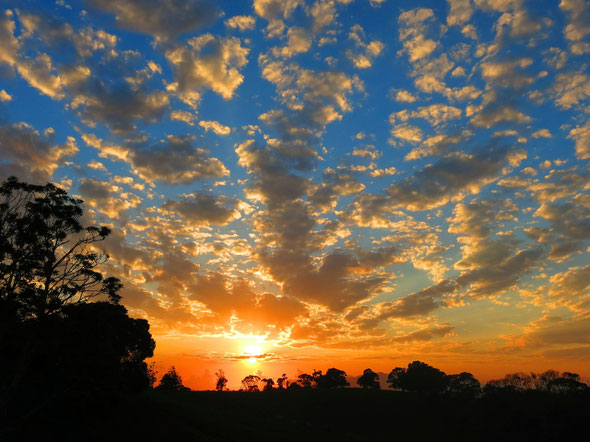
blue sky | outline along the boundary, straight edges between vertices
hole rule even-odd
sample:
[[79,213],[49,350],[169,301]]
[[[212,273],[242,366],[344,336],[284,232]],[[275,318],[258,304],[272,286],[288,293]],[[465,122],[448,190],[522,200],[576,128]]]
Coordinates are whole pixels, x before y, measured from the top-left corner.
[[544,366],[566,365],[588,370],[590,353],[589,174],[590,143],[589,102],[590,5],[588,1],[462,0],[437,1],[349,0],[257,0],[251,1],[149,0],[28,1],[4,2],[0,28],[0,175],[60,184],[85,201],[88,222],[111,225],[114,233],[103,245],[110,258],[103,270],[125,281],[124,302],[133,314],[148,318],[157,337],[202,339],[228,353],[241,351],[226,342],[247,337],[264,341],[275,358],[337,350],[345,357],[361,348],[367,358],[407,359],[424,353],[443,364],[450,359],[484,365],[503,355],[518,363],[532,356]]

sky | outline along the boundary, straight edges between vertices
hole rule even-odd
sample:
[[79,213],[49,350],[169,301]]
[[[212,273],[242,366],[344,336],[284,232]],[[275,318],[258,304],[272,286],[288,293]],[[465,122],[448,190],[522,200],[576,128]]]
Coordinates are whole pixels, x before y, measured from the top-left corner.
[[173,0],[0,0],[0,179],[13,175],[29,182],[54,182],[85,201],[85,223],[111,226],[113,234],[100,246],[110,257],[101,270],[124,281],[123,302],[133,316],[148,319],[157,345],[154,360],[159,371],[175,365],[188,387],[213,389],[217,369],[224,370],[233,389],[247,373],[274,377],[336,366],[355,376],[367,368],[384,373],[417,359],[452,373],[468,370],[484,381],[517,371],[570,370],[590,378],[590,75],[590,2],[582,0],[539,1],[513,0],[259,0],[229,1]]

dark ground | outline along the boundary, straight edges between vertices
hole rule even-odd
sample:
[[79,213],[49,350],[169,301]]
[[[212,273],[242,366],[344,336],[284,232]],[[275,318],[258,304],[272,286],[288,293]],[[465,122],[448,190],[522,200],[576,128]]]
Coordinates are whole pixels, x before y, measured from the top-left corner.
[[73,406],[70,414],[54,420],[50,410],[43,418],[27,426],[17,440],[60,441],[256,441],[474,441],[563,441],[588,440],[588,424],[590,420],[590,396],[582,394],[572,396],[552,395],[537,392],[511,393],[474,399],[432,397],[391,391],[365,391],[357,389],[338,390],[280,391],[254,393],[232,392],[173,392],[151,391],[132,399],[121,400],[109,406],[109,412],[84,416]]

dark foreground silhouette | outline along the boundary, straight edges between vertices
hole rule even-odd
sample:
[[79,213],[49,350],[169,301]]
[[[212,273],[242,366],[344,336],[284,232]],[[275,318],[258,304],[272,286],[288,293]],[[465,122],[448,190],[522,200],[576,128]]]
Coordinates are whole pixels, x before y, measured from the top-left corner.
[[[131,441],[371,441],[562,441],[585,440],[590,413],[590,397],[586,394],[560,396],[534,391],[496,395],[465,399],[386,390],[347,389],[279,391],[253,393],[241,392],[182,392],[154,390],[132,397],[103,412],[95,419],[75,414],[67,418],[59,416],[55,420],[45,414],[40,420],[35,440],[84,441],[126,440]],[[72,421],[85,423],[81,433],[71,432]]]
[[300,375],[294,380],[284,375],[275,380],[250,374],[242,380],[242,392],[224,391],[228,382],[222,370],[217,373],[216,392],[191,392],[172,366],[154,389],[155,375],[144,360],[152,356],[155,345],[146,320],[130,318],[119,302],[121,285],[118,279],[104,276],[97,270],[106,257],[96,251],[96,245],[111,233],[107,227],[82,226],[82,202],[68,196],[66,192],[52,185],[33,186],[11,178],[0,185],[0,441],[276,441],[327,440],[350,441],[548,441],[585,440],[590,419],[590,391],[576,373],[549,371],[539,374],[515,373],[482,386],[470,373],[448,374],[423,362],[414,361],[405,368],[395,367],[386,378],[391,390],[380,390],[379,374],[367,368],[355,382],[362,388],[351,388],[345,372],[336,368]]

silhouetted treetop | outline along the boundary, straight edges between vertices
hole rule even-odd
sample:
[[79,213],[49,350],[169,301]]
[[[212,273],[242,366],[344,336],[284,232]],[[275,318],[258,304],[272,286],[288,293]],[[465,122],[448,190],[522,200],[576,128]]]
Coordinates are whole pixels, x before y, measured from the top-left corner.
[[218,391],[223,391],[225,388],[227,384],[228,380],[225,375],[223,370],[220,369],[219,371],[215,373],[217,378],[216,387],[214,388]]
[[260,380],[265,384],[263,388],[264,391],[268,391],[273,390],[273,387],[275,383],[273,379],[271,378],[264,378]]
[[181,376],[176,372],[175,366],[171,366],[167,373],[163,375],[158,386],[155,388],[159,390],[172,391],[179,391],[190,390],[183,385]]
[[313,373],[317,376],[316,383],[318,388],[343,388],[350,385],[346,379],[346,374],[344,371],[334,368],[329,368],[324,375],[321,371]]
[[262,380],[261,379],[260,377],[256,375],[248,375],[241,381],[243,386],[245,390],[250,392],[259,391],[258,383]]
[[408,365],[407,369],[397,367],[389,374],[387,382],[390,383],[390,388],[406,390],[406,391],[427,392],[440,392],[444,390],[446,383],[446,374],[440,370],[420,361],[414,361]]
[[508,374],[502,379],[492,380],[485,385],[484,390],[488,393],[503,391],[522,391],[533,390],[546,391],[556,393],[566,393],[585,390],[589,387],[581,381],[579,375],[569,372],[560,373],[554,370],[549,370],[541,374],[533,373],[528,373],[520,372]]
[[364,389],[380,389],[379,375],[373,371],[369,368],[364,370],[364,371],[362,376],[357,380],[357,384],[361,386]]
[[452,395],[465,395],[472,396],[480,393],[481,389],[480,383],[471,373],[463,372],[459,374],[448,375],[446,379],[445,392],[446,392]]
[[95,268],[107,259],[105,255],[96,251],[94,245],[103,240],[111,233],[108,227],[82,227],[81,220],[83,209],[82,201],[68,196],[66,191],[50,183],[42,186],[23,183],[12,177],[0,184],[0,301],[13,305],[21,317],[42,317],[58,312],[66,304],[77,303],[102,294],[109,297],[112,302],[118,302],[121,285],[117,278],[105,278]]

